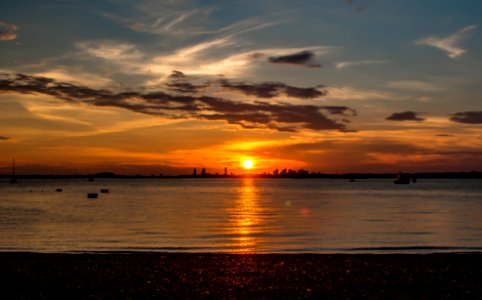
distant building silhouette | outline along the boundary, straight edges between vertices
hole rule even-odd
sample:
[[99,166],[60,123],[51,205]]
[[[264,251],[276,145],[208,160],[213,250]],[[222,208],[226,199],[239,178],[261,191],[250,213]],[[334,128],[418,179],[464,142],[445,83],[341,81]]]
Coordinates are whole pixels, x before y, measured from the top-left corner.
[[228,174],[228,170],[226,166],[224,169],[224,175],[227,176]]
[[206,176],[206,172],[205,168],[202,168],[201,175],[202,176]]
[[197,170],[195,167],[193,170],[193,176],[197,176]]

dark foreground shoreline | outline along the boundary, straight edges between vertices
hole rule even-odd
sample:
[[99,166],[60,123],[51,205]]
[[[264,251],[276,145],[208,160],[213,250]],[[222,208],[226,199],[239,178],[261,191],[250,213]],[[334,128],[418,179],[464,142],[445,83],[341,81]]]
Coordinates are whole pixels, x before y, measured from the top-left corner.
[[482,254],[477,253],[413,254],[218,254],[164,253],[97,253],[63,254],[23,253],[0,253],[0,273],[2,280],[2,299],[160,299],[373,299],[482,299]]

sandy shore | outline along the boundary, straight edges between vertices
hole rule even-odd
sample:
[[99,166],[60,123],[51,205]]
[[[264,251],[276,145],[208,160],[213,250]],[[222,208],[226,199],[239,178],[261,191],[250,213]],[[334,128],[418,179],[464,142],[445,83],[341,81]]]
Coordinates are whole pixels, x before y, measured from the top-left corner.
[[249,255],[149,253],[69,254],[0,253],[3,299],[51,299],[55,298],[74,299],[144,299],[148,298],[181,299],[327,299],[482,299],[482,254],[439,254],[417,255],[390,254],[382,255],[309,255],[269,254]]

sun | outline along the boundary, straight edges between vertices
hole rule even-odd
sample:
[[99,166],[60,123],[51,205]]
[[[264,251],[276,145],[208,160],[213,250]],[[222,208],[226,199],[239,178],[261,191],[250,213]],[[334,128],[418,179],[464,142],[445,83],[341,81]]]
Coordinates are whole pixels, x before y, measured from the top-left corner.
[[243,167],[246,169],[252,169],[254,164],[253,165],[253,160],[244,160],[243,163]]

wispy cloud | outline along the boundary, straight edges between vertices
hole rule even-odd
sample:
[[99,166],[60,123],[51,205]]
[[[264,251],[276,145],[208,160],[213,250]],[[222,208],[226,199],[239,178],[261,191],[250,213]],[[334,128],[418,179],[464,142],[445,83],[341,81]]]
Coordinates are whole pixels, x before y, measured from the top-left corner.
[[411,80],[401,80],[399,81],[391,81],[385,84],[387,87],[395,89],[404,90],[420,91],[425,92],[434,92],[444,90],[444,87],[441,86],[433,83],[423,81]]
[[382,60],[362,60],[360,61],[342,61],[335,63],[335,67],[338,69],[344,69],[346,68],[359,66],[370,65],[384,64],[388,63],[388,61]]
[[214,7],[194,7],[190,1],[159,1],[148,0],[144,1],[138,1],[135,5],[133,10],[130,6],[130,16],[123,16],[107,12],[101,13],[103,16],[120,23],[135,31],[144,32],[155,34],[179,36],[183,35],[188,36],[198,35],[200,31],[204,31],[204,24],[206,24],[209,16],[215,9]]
[[[285,158],[302,157],[305,164],[324,167],[324,172],[340,172],[340,170],[350,170],[355,166],[357,171],[370,172],[392,172],[401,169],[424,172],[428,170],[441,171],[446,171],[447,164],[457,170],[463,169],[472,170],[480,166],[482,153],[476,145],[460,145],[449,139],[435,139],[431,133],[424,137],[434,142],[430,146],[419,136],[419,140],[409,139],[386,135],[354,137],[352,136],[346,139],[340,139],[338,135],[335,139],[325,138],[321,141],[296,142],[289,145],[274,145],[264,148],[256,149],[257,153],[264,151],[275,154],[273,158]],[[337,162],[335,169],[329,170],[333,165],[326,162]]]
[[96,106],[121,108],[140,113],[174,119],[188,119],[217,120],[224,121],[230,124],[235,124],[247,129],[256,128],[272,129],[280,131],[296,132],[303,129],[348,131],[346,124],[350,122],[349,118],[357,115],[355,110],[345,106],[296,105],[283,103],[271,103],[259,101],[252,103],[247,103],[206,95],[180,95],[167,93],[163,91],[156,91],[145,93],[129,91],[115,92],[105,89],[96,89],[63,82],[58,82],[50,78],[17,74],[4,74],[0,84],[0,92],[9,92],[25,94],[42,94],[52,96],[73,103],[83,103]]
[[5,136],[0,136],[0,141],[4,141],[9,140],[12,138]]
[[84,51],[89,55],[107,60],[120,61],[124,62],[139,59],[143,57],[143,55],[134,44],[123,42],[104,40],[98,41],[90,41],[78,42],[74,45],[79,49]]
[[453,34],[446,37],[440,37],[432,36],[416,41],[416,45],[425,45],[434,47],[445,51],[450,58],[455,58],[460,56],[464,54],[467,50],[462,48],[458,45],[461,40],[467,37],[469,33],[478,27],[475,25],[471,25],[463,28]]
[[135,16],[122,16],[107,12],[102,13],[103,16],[120,23],[134,31],[143,32],[178,38],[217,34],[227,36],[234,36],[258,30],[281,23],[282,21],[265,20],[265,18],[254,17],[236,21],[226,25],[215,25],[211,22],[213,13],[219,10],[216,6],[208,6],[198,7],[196,1],[158,1],[148,0],[146,1],[141,1],[135,6],[135,10],[131,13]]
[[2,21],[0,21],[0,41],[6,41],[15,40],[17,37],[16,30],[17,32],[18,28],[16,25],[7,23]]
[[403,98],[398,95],[381,90],[362,89],[346,86],[328,86],[326,88],[327,94],[324,99],[327,100],[399,100]]
[[103,87],[115,84],[114,82],[105,76],[101,76],[97,74],[89,73],[83,71],[79,68],[72,68],[68,69],[64,68],[54,68],[47,71],[35,73],[34,76],[46,77],[54,79],[58,81],[75,83],[85,85],[96,87]]
[[[311,58],[315,55],[322,55],[334,51],[335,47],[322,45],[293,48],[268,48],[245,50],[240,46],[247,46],[233,36],[230,37],[222,37],[203,41],[164,53],[142,51],[140,46],[125,42],[104,40],[94,41],[86,41],[75,43],[81,55],[104,61],[115,66],[115,72],[119,73],[143,75],[155,77],[150,83],[154,85],[166,79],[173,70],[177,70],[183,73],[193,75],[203,75],[216,76],[221,74],[233,77],[240,75],[246,76],[254,68],[260,67],[267,62],[267,57],[277,57],[276,62],[291,61],[301,64],[311,64]],[[308,52],[300,58],[293,57],[283,58],[288,53],[302,53],[303,51]]]

